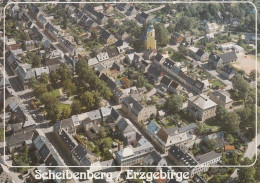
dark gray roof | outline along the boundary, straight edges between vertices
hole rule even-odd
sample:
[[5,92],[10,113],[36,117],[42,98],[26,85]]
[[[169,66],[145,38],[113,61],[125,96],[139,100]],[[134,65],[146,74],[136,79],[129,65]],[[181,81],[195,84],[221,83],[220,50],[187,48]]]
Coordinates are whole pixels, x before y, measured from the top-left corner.
[[70,151],[71,151],[75,148],[77,144],[76,142],[71,135],[69,135],[63,128],[60,134],[59,133],[60,138]]
[[143,106],[131,96],[129,96],[125,98],[124,99],[122,102],[122,104],[127,106],[130,105],[131,107],[131,111],[135,116],[139,116],[138,115],[143,108]]
[[233,51],[225,53],[224,53],[218,56],[223,60],[224,63],[230,63],[232,61],[237,59],[237,56],[235,52]]
[[209,152],[205,154],[196,156],[195,159],[201,164],[205,163],[214,159],[218,158],[222,156],[222,153],[217,153],[213,151],[212,151],[210,152]]
[[159,67],[155,66],[156,65],[151,65],[148,69],[148,73],[150,73],[157,77],[159,77],[162,73],[162,72]]
[[171,84],[170,82],[170,87],[172,87],[176,89],[179,85],[180,84],[172,80]]
[[232,74],[236,72],[235,71],[233,67],[229,65],[225,65],[221,70],[226,73],[228,74]]
[[[184,165],[188,167],[188,166],[194,166],[198,165],[198,162],[193,158],[195,157],[193,157],[187,153],[185,153],[178,147],[174,145],[174,146],[171,147],[168,152],[170,154],[180,162],[178,163]],[[194,169],[191,167],[190,167],[190,169]]]
[[117,125],[119,129],[123,134],[135,131],[131,125],[124,119],[126,118],[121,118]]
[[189,131],[195,129],[197,127],[196,123],[192,123],[190,124],[185,126],[179,129],[180,134],[181,133]]
[[163,63],[164,66],[170,69],[172,69],[175,63],[171,60],[167,58]]
[[204,55],[205,53],[202,49],[198,49],[198,52],[197,50],[196,55],[200,56],[200,57]]
[[73,149],[72,154],[76,157],[79,162],[89,153],[86,148],[85,148],[81,145],[80,144],[78,145]]
[[163,56],[161,54],[157,53],[157,54],[154,58],[154,60],[158,62],[162,60],[163,58]]
[[165,76],[163,76],[160,82],[165,85],[168,86],[169,86],[170,82],[171,84],[171,79],[169,77]]
[[7,137],[6,140],[7,145],[11,147],[19,144],[19,145],[23,144],[26,140],[31,140],[34,134],[34,131],[25,131],[27,132],[23,132]]

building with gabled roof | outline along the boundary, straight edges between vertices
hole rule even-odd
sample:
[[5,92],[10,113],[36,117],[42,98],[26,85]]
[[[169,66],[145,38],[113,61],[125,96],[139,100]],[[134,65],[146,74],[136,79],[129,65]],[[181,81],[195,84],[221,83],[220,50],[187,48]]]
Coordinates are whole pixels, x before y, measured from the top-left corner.
[[171,147],[171,146],[176,145],[184,144],[190,142],[195,139],[195,136],[193,134],[194,129],[196,129],[197,125],[194,123],[191,124],[180,128],[179,127],[165,128],[160,127],[158,124],[152,121],[148,124],[147,131],[149,135],[154,142],[155,143],[159,146],[164,153],[168,151]]
[[237,56],[235,52],[236,51],[230,51],[232,52],[228,52],[218,55],[211,53],[209,57],[208,64],[212,67],[216,69],[218,69],[224,66],[234,62],[237,60]]
[[108,21],[108,17],[107,17],[101,12],[96,11],[94,7],[90,4],[87,4],[81,9],[86,13],[99,24],[104,24]]
[[131,119],[136,123],[140,123],[142,120],[143,122],[149,119],[152,114],[156,115],[157,111],[156,107],[153,105],[144,106],[142,105],[135,99],[131,96],[127,96],[129,97],[124,98],[122,102],[122,109],[128,116]]
[[219,90],[217,91],[215,91],[210,94],[210,99],[216,103],[218,104],[218,106],[224,107],[226,109],[231,109],[233,101],[230,97],[230,96],[227,95],[225,91]]
[[235,72],[236,73],[234,68],[233,67],[229,65],[225,65],[222,69],[221,67],[221,76],[222,76],[230,80],[231,79],[235,76]]
[[209,97],[203,94],[199,94],[201,95],[198,95],[188,98],[188,105],[187,109],[192,115],[195,120],[205,121],[205,120],[216,116],[216,110],[217,104],[211,100],[210,99]]
[[[121,166],[125,166],[137,165],[142,163],[143,158],[155,150],[152,144],[147,140],[146,139],[144,140],[140,139],[140,141],[142,140],[142,143],[137,143],[137,145],[138,146],[134,147],[131,145],[128,146],[120,150],[115,153],[117,163]],[[123,167],[121,168],[124,169]]]

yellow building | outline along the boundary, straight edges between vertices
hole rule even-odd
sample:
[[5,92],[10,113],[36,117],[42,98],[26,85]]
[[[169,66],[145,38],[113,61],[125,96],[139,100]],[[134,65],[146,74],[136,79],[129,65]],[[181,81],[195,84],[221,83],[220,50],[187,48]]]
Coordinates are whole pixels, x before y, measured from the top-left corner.
[[146,33],[145,44],[145,49],[154,49],[152,50],[156,49],[156,44],[155,35],[155,31],[152,23],[151,22],[148,28]]

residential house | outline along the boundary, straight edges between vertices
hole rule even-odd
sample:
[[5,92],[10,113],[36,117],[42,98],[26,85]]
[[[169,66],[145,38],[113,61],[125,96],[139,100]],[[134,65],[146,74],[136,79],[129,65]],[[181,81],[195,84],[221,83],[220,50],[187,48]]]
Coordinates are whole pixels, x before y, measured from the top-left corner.
[[175,45],[182,43],[184,40],[184,36],[176,32],[172,34],[171,37],[171,42],[174,46]]
[[63,37],[59,37],[58,39],[60,44],[66,51],[72,55],[76,56],[78,55],[75,55],[76,51],[76,46],[70,42],[70,41]]
[[161,80],[160,79],[160,84],[163,90],[163,91],[167,91],[169,88],[170,84],[172,80],[167,76],[163,76]]
[[35,74],[36,78],[40,78],[43,73],[47,74],[51,73],[50,72],[48,65],[47,67],[42,67],[33,69],[35,70]]
[[209,97],[203,94],[199,94],[201,95],[198,95],[188,98],[188,105],[187,109],[191,114],[195,120],[199,120],[203,122],[208,119],[216,116],[216,108],[217,104],[211,100],[210,101]]
[[38,14],[37,17],[37,21],[42,28],[45,29],[48,22],[49,21],[45,18],[43,13],[42,12]]
[[107,31],[103,29],[102,29],[100,33],[100,40],[104,43],[108,45],[115,43],[115,41],[116,41],[114,36]]
[[189,172],[190,178],[194,177],[195,175],[208,171],[209,167],[209,166],[214,165],[220,162],[222,155],[221,153],[217,153],[213,151],[210,152],[205,154],[194,157],[190,154],[186,152],[185,152],[180,148],[176,146],[172,146],[169,151],[168,153],[168,157],[174,164],[182,166],[183,167],[180,167],[182,171]]
[[217,91],[215,91],[211,93],[210,98],[212,101],[218,104],[218,106],[220,106],[228,110],[229,109],[233,108],[232,107],[233,100],[224,92],[226,91],[219,90]]
[[57,40],[58,36],[59,36],[59,32],[53,25],[48,22],[45,27],[46,32],[54,39]]
[[[60,133],[55,132],[57,139],[62,146],[63,149],[66,154],[71,157],[71,158],[77,165],[78,166],[90,166],[92,162],[94,162],[96,158],[95,157],[91,152],[80,144],[78,144],[76,140],[68,133],[64,130],[62,129]],[[85,167],[84,169],[90,169],[86,167]]]
[[179,93],[183,88],[180,84],[172,80],[169,86],[168,90],[171,92],[176,93],[174,94],[179,94]]
[[100,128],[100,124],[97,124],[99,123],[95,120],[92,121],[90,118],[86,118],[88,119],[85,119],[83,125],[84,125],[83,129],[84,127],[85,134],[88,139],[88,140],[92,141],[90,140],[94,140],[98,138],[99,136]]
[[204,141],[202,142],[207,142],[208,140],[212,140],[216,141],[216,148],[223,148],[226,143],[225,140],[224,136],[225,136],[223,131],[218,132],[214,133],[204,136],[202,140]]
[[151,64],[148,69],[147,72],[148,76],[153,83],[158,83],[162,78],[165,74],[165,72],[163,72],[160,68],[155,65]]
[[189,47],[189,53],[191,57],[198,61],[206,61],[208,57],[208,54],[204,51],[201,49],[194,47]]
[[39,42],[34,40],[29,40],[31,41],[27,41],[23,42],[22,46],[25,51],[31,51],[38,48],[40,44]]
[[90,4],[86,4],[82,10],[86,13],[94,20],[99,24],[103,24],[107,23],[108,19],[108,17],[107,17],[101,12],[96,11],[94,7]]
[[147,49],[149,50],[145,50],[143,54],[143,58],[146,60],[150,60],[154,55],[154,51],[151,49]]
[[71,118],[64,119],[59,121],[55,123],[54,127],[53,127],[55,132],[60,133],[61,133],[62,130],[64,130],[70,134],[74,136],[75,134],[76,136],[76,129],[77,129],[73,120],[73,117],[69,117]]
[[121,29],[117,31],[115,35],[117,39],[124,40],[126,40],[128,37],[129,39],[129,37],[128,33]]
[[230,26],[233,27],[237,27],[241,25],[241,20],[238,18],[233,18],[230,22]]
[[210,66],[216,69],[218,69],[224,66],[225,65],[227,65],[236,61],[237,60],[237,56],[235,52],[233,51],[229,52],[228,52],[218,55],[212,53],[210,54],[208,62]]
[[6,145],[8,149],[9,152],[12,152],[13,150],[22,148],[26,143],[27,142],[31,141],[33,137],[34,133],[34,131],[22,131],[22,132],[6,137]]
[[131,143],[135,143],[135,142],[137,139],[137,134],[134,128],[132,123],[127,119],[125,118],[121,118],[117,124],[117,128],[119,133],[119,137],[123,140],[126,145],[130,145]]
[[125,96],[123,92],[120,90],[121,89],[117,87],[117,85],[114,80],[107,76],[108,75],[102,74],[101,73],[100,79],[101,79],[107,83],[107,85],[110,89],[113,95],[113,99],[119,104],[120,104]]
[[15,73],[18,67],[21,62],[19,58],[10,50],[8,50],[5,55],[7,63],[7,64],[11,69],[13,73]]
[[137,8],[136,10],[135,6],[131,6],[126,10],[125,15],[130,16],[134,15],[138,13]]
[[152,121],[151,121],[148,126],[147,128],[147,132],[153,141],[153,142],[159,146],[163,153],[168,152],[169,149],[174,145],[183,145],[191,142],[195,139],[194,130],[196,129],[197,125],[194,123],[191,124],[180,128],[179,127],[163,128],[159,126],[159,125]]
[[122,109],[128,116],[131,119],[136,123],[144,122],[149,119],[152,114],[156,115],[157,111],[156,107],[154,105],[142,106],[137,100],[130,96],[125,98],[124,98],[122,102]]
[[40,11],[38,7],[33,4],[28,4],[28,6],[27,6],[29,10],[30,15],[32,15],[34,19],[36,19],[38,14]]
[[142,13],[138,13],[136,16],[136,19],[139,23],[144,24],[149,22],[151,18],[148,13],[147,15],[145,12],[140,12]]
[[121,11],[125,11],[130,7],[129,4],[125,3],[117,3],[116,6],[117,9]]
[[130,65],[135,65],[140,62],[141,62],[142,59],[143,58],[135,53],[130,53],[132,54],[127,54],[125,58],[125,62]]
[[[141,164],[144,157],[146,157],[148,154],[153,152],[154,151],[154,147],[153,146],[148,140],[143,137],[138,141],[136,148],[131,145],[128,146],[120,150],[115,153],[117,163],[121,166],[129,166]],[[122,167],[123,170],[126,168]]]
[[233,78],[235,74],[236,73],[234,68],[233,67],[229,65],[225,65],[221,70],[221,74],[220,72],[221,76],[223,76],[225,78],[229,79],[229,80]]
[[24,64],[20,66],[18,66],[17,71],[18,78],[21,85],[24,89],[27,89],[28,88],[28,84],[30,79],[35,77],[35,69],[32,69],[30,65],[28,64]]

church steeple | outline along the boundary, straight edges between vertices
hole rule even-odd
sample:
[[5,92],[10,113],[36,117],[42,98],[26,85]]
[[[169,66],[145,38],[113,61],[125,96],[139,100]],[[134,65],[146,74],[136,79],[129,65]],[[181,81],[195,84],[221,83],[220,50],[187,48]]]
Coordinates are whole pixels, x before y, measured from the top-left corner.
[[152,23],[150,21],[150,23],[147,29],[145,43],[145,49],[156,49],[156,44],[155,35],[155,31]]

